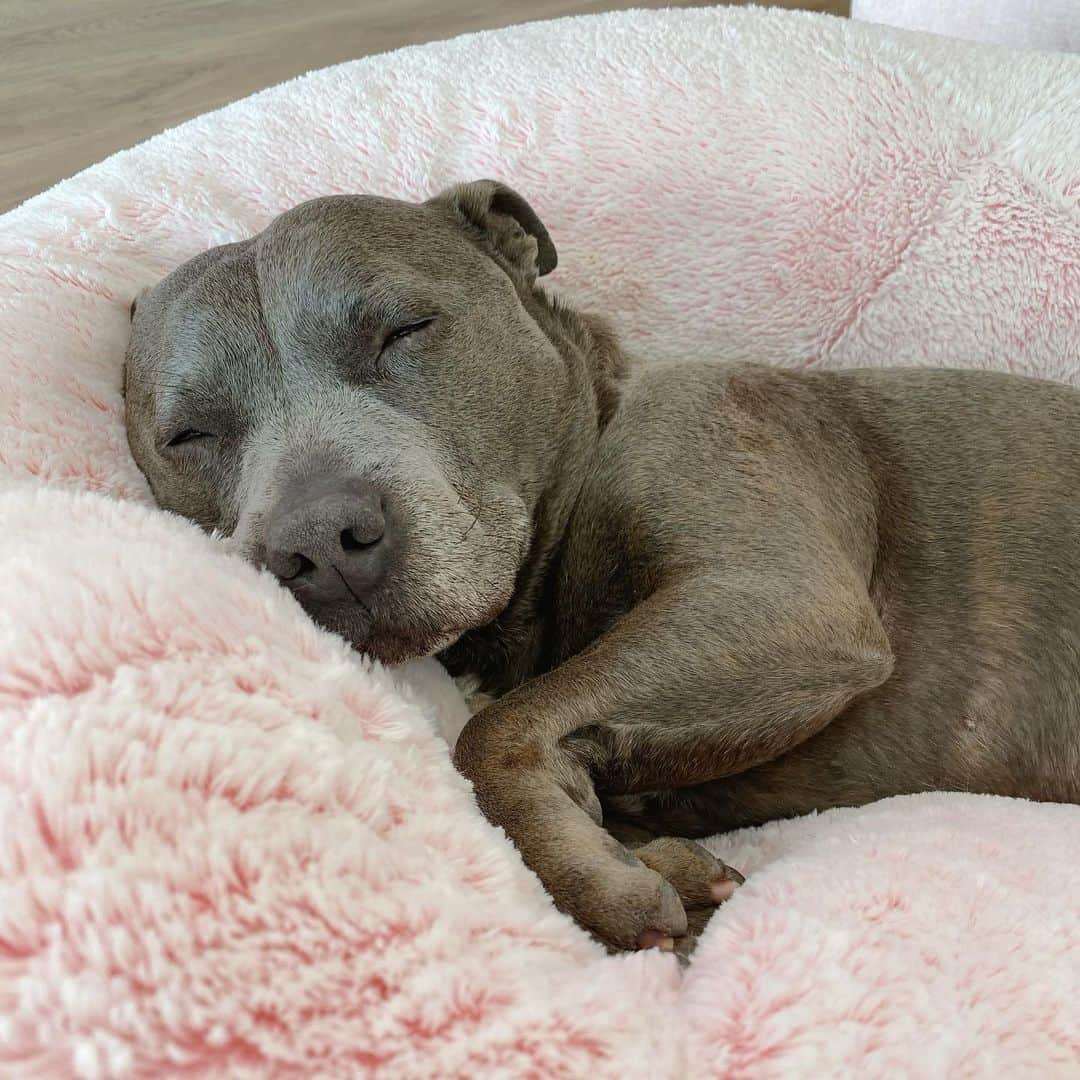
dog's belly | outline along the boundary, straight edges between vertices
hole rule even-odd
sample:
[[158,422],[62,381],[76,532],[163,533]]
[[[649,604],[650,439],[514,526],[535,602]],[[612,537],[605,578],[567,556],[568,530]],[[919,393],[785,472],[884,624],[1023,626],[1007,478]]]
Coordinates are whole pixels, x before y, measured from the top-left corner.
[[898,689],[890,684],[868,695],[816,736],[778,758],[738,774],[688,788],[642,794],[602,798],[606,818],[632,824],[651,834],[698,837],[837,807],[861,805],[891,796],[931,791],[962,791],[1048,801],[1080,803],[1080,676],[1069,684],[1053,687],[1034,698],[1019,692],[995,709],[988,704],[959,708],[949,700],[933,701],[913,691],[902,704],[897,701]]

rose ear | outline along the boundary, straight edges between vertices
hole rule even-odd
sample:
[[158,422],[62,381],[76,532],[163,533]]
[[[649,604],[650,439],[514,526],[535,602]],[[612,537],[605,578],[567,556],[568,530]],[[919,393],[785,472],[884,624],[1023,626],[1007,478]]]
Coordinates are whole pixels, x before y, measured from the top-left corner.
[[491,180],[480,180],[454,186],[433,199],[432,203],[448,206],[462,223],[474,231],[478,231],[497,256],[531,281],[552,271],[557,266],[557,252],[548,232],[536,213],[523,197],[502,183]]

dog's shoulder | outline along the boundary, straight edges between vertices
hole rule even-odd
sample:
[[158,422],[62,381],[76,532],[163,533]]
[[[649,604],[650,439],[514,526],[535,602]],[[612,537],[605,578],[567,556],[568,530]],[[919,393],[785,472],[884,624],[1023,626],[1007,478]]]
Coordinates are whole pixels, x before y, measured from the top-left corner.
[[815,383],[800,372],[759,364],[695,361],[639,365],[625,385],[616,411],[604,433],[596,463],[606,486],[633,486],[639,499],[641,485],[678,489],[707,479],[710,488],[723,483],[724,477],[771,469],[773,462],[787,461],[781,468],[790,472],[790,464],[817,456],[823,437],[835,437],[841,425],[828,398]]

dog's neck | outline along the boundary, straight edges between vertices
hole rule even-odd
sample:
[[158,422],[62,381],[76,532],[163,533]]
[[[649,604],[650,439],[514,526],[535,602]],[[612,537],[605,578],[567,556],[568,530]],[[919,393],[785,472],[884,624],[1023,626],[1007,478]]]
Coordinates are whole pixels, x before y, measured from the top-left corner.
[[597,450],[600,434],[618,405],[620,384],[629,367],[613,330],[603,318],[576,311],[548,295],[539,287],[518,286],[527,310],[559,351],[567,372],[567,397],[563,428],[552,435],[558,444],[550,479],[533,511],[531,546],[519,571],[510,603],[494,621],[466,634],[440,657],[453,675],[477,675],[483,690],[500,695],[549,668],[554,661],[554,579],[570,520]]

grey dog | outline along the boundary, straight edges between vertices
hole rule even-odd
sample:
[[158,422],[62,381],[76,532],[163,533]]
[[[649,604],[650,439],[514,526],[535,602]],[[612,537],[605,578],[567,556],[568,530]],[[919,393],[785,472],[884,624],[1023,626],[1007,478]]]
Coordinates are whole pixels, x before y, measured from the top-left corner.
[[283,214],[256,238],[216,248],[186,263],[137,301],[125,380],[130,446],[161,505],[229,535],[247,558],[270,569],[317,621],[387,663],[436,652],[453,673],[472,672],[494,700],[469,720],[454,755],[486,814],[505,829],[558,903],[611,948],[682,947],[741,879],[691,838],[805,812],[935,788],[1064,801],[1080,798],[1080,392],[1010,375],[923,370],[803,372],[693,358],[678,364],[628,364],[608,323],[552,301],[536,280],[556,266],[553,241],[525,199],[496,181],[462,184],[421,205],[367,196],[322,197]]

